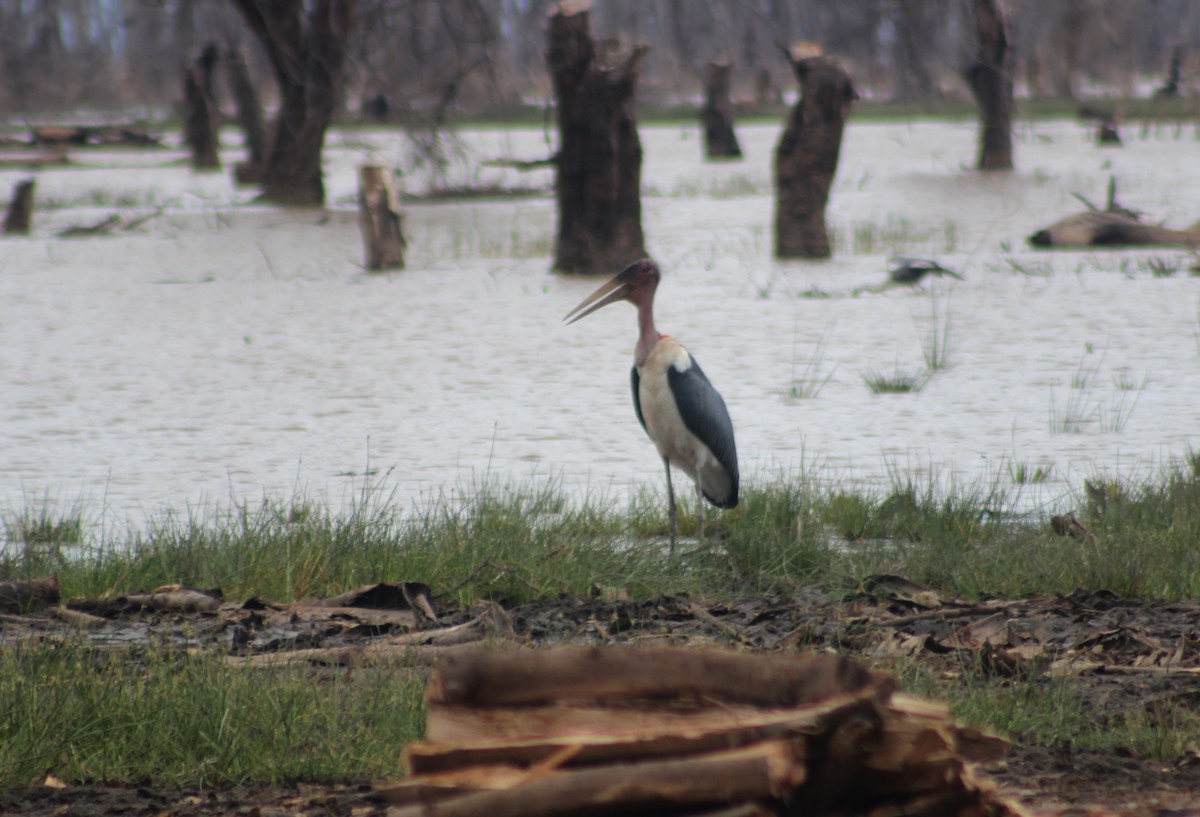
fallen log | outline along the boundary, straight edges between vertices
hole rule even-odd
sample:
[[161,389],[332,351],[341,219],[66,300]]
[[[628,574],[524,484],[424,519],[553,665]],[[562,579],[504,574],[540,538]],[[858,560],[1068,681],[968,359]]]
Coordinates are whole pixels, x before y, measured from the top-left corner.
[[533,662],[527,652],[498,650],[486,651],[471,650],[446,656],[442,671],[429,688],[429,702],[440,704],[499,705],[528,705],[566,698],[677,697],[688,694],[697,697],[716,697],[728,702],[766,706],[797,705],[816,701],[842,692],[877,685],[890,691],[890,683],[845,657],[810,655],[749,657],[720,651],[681,651],[662,648],[627,650],[585,648],[546,651]]
[[25,580],[0,582],[0,610],[21,614],[38,610],[50,604],[57,604],[60,599],[60,590],[57,576]]
[[1101,211],[1081,196],[1076,195],[1088,208],[1085,212],[1071,215],[1029,236],[1028,242],[1035,247],[1071,248],[1084,247],[1165,246],[1200,246],[1200,222],[1182,231],[1142,222],[1139,213],[1120,206],[1116,200],[1116,178],[1110,178],[1108,189],[1108,201],[1105,209]]

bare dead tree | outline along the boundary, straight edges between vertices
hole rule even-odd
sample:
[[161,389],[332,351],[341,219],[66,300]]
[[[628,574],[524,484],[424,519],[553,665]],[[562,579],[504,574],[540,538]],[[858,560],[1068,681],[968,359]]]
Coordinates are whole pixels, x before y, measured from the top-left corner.
[[742,154],[733,126],[733,107],[730,95],[732,65],[726,61],[713,61],[706,66],[704,74],[705,102],[700,114],[704,136],[705,151],[708,158],[741,158]]
[[3,232],[7,235],[29,235],[31,228],[31,223],[34,204],[34,197],[35,179],[27,179],[18,182],[13,191],[7,208],[3,224]]
[[219,149],[219,113],[213,93],[213,74],[219,54],[216,46],[210,43],[201,53],[192,65],[184,65],[183,76],[184,100],[184,138],[191,152],[191,162],[194,170],[211,170],[220,168]]
[[828,196],[837,167],[845,122],[853,103],[858,97],[849,77],[836,59],[824,55],[796,60],[789,53],[788,58],[801,85],[802,95],[794,107],[776,150],[775,161],[776,185],[775,252],[778,257],[826,258],[832,254],[825,222],[825,213]]
[[234,100],[238,124],[242,131],[247,153],[246,160],[237,166],[237,178],[240,183],[252,183],[262,179],[267,153],[267,138],[257,91],[252,79],[241,47],[232,43],[224,49],[224,58],[230,90]]
[[262,180],[262,195],[266,200],[284,204],[318,206],[324,204],[325,194],[321,170],[321,156],[325,132],[337,107],[339,86],[344,66],[347,41],[354,27],[356,4],[354,0],[318,0],[310,6],[266,0],[232,0],[267,52],[279,87],[281,103]]
[[967,68],[966,77],[980,109],[981,127],[979,156],[977,166],[981,170],[1009,170],[1013,168],[1012,124],[1013,92],[1012,66],[1013,62],[1009,41],[1008,23],[1001,0],[974,0],[975,16],[976,49],[974,62]]
[[596,273],[614,270],[646,255],[641,219],[640,182],[642,152],[632,103],[640,64],[648,49],[638,45],[622,59],[610,60],[602,56],[591,36],[587,7],[563,2],[552,15],[549,22],[547,59],[553,80],[560,145],[556,165],[556,197],[559,210],[554,269],[572,273]]

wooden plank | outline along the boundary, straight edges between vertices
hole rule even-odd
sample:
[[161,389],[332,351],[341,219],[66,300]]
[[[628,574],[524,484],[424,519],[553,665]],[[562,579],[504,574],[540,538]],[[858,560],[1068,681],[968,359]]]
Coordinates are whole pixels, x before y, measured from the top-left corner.
[[770,706],[787,706],[808,703],[869,686],[886,695],[895,685],[888,677],[873,673],[844,656],[828,655],[763,656],[704,650],[682,651],[659,648],[603,648],[566,648],[547,650],[491,650],[470,648],[447,653],[429,687],[428,700],[431,704],[456,704],[480,706],[525,705],[565,699],[647,698],[711,698],[726,702]]
[[389,808],[389,817],[550,817],[554,815],[588,815],[648,806],[664,807],[692,804],[728,804],[743,800],[782,799],[804,782],[806,766],[795,757],[793,744],[783,741],[773,741],[746,748],[679,759],[649,761],[633,764],[613,764],[580,769],[532,774],[528,781],[503,790],[477,792],[433,802]]
[[[874,703],[865,692],[837,697],[817,704],[783,710],[733,710],[721,708],[695,711],[691,716],[659,720],[645,718],[645,710],[587,707],[589,727],[569,733],[556,729],[542,737],[492,739],[482,736],[442,742],[432,740],[410,745],[405,752],[406,768],[414,775],[443,771],[475,765],[493,765],[503,762],[519,765],[534,764],[568,748],[574,749],[570,762],[574,765],[700,753],[745,745],[764,740],[824,733],[838,721],[860,713],[874,712]],[[579,712],[579,708],[557,707],[558,716]],[[551,722],[554,715],[545,715],[539,722]]]

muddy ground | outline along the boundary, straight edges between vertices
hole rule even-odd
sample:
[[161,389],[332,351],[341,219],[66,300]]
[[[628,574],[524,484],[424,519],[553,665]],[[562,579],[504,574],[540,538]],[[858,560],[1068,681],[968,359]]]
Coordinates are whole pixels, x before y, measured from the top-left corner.
[[[890,576],[870,579],[860,593],[839,597],[812,590],[789,595],[753,596],[719,604],[677,596],[642,602],[608,598],[566,598],[514,607],[486,604],[470,610],[438,609],[428,588],[416,583],[371,586],[321,603],[275,605],[253,600],[235,604],[210,594],[171,591],[100,601],[77,601],[35,614],[0,616],[4,639],[41,636],[76,627],[97,644],[124,645],[152,642],[196,646],[197,639],[242,664],[297,662],[325,667],[403,656],[428,664],[450,646],[484,638],[528,645],[646,643],[701,647],[715,644],[772,652],[803,650],[837,651],[877,665],[894,656],[912,656],[952,684],[970,673],[1003,685],[1015,676],[1058,677],[1080,689],[1098,719],[1119,719],[1166,704],[1200,705],[1200,604],[1121,599],[1104,591],[1004,601],[960,602]],[[1109,752],[1027,746],[1015,740],[1005,761],[985,767],[1006,793],[1033,809],[1051,814],[1200,815],[1200,752],[1163,762],[1146,758],[1125,747]],[[94,785],[25,787],[0,794],[0,812],[65,817],[117,814],[128,815],[371,815],[385,811],[366,780],[333,786],[238,787],[220,790]]]

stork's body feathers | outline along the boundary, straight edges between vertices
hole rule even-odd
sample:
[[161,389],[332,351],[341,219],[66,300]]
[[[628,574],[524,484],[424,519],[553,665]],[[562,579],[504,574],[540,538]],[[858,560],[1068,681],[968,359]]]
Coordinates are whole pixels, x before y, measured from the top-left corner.
[[731,508],[737,506],[739,477],[732,423],[724,401],[687,350],[673,338],[661,338],[644,364],[632,369],[634,407],[640,422],[664,459],[684,471],[697,485],[704,497],[718,507]]

